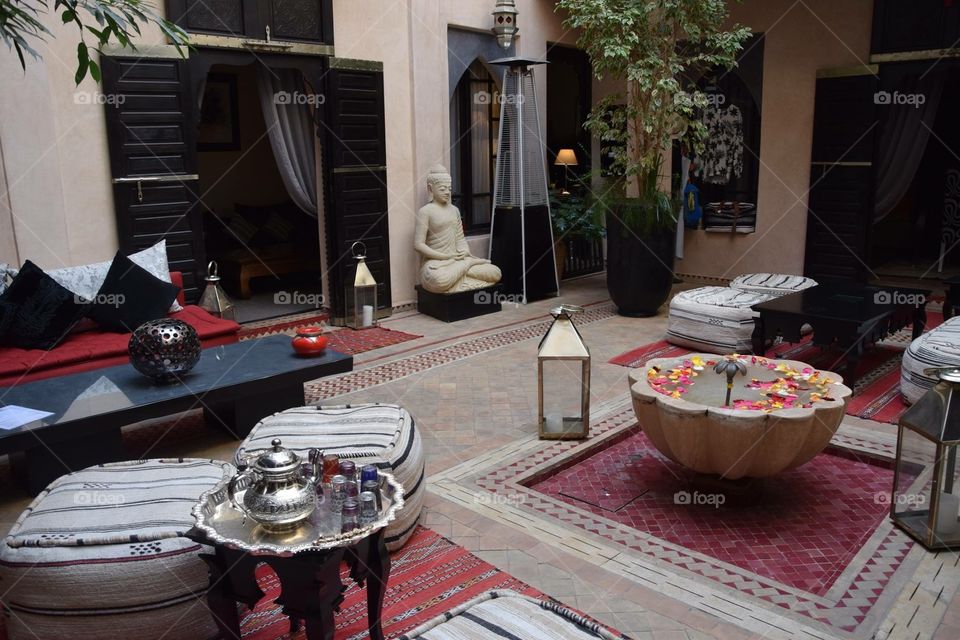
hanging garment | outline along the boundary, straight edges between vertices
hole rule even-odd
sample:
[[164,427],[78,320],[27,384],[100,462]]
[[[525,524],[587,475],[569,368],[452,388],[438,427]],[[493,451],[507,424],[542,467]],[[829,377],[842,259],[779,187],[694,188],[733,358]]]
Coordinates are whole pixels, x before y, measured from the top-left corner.
[[703,212],[700,202],[700,189],[694,184],[688,183],[684,189],[683,202],[684,224],[689,228],[695,229],[699,227]]
[[739,178],[743,172],[743,118],[740,109],[735,104],[724,108],[709,107],[704,111],[703,120],[708,132],[705,144],[705,150],[700,160],[700,178],[707,183],[721,185],[726,185],[734,178]]

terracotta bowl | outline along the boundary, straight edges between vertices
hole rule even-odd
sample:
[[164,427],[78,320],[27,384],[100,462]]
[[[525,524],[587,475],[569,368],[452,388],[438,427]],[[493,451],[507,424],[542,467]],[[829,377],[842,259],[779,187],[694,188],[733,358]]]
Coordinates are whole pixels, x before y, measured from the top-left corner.
[[[634,411],[644,432],[656,448],[669,459],[699,473],[717,475],[727,479],[767,477],[799,466],[811,460],[827,446],[842,421],[851,389],[843,385],[841,376],[828,372],[818,372],[833,382],[825,387],[823,398],[799,407],[765,410],[725,408],[726,377],[715,373],[710,366],[699,372],[688,392],[678,398],[656,391],[647,373],[653,367],[668,371],[695,357],[708,361],[719,361],[722,357],[710,354],[691,354],[682,358],[654,359],[629,374]],[[732,398],[761,397],[762,393],[744,388],[753,378],[768,379],[777,376],[765,366],[748,366],[747,375],[735,378]],[[813,369],[805,363],[786,360],[766,360],[800,371]]]

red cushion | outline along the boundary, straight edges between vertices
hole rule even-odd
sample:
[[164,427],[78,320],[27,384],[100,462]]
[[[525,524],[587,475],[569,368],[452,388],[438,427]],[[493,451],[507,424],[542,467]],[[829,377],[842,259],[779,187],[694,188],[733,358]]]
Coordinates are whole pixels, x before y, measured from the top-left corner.
[[171,280],[172,283],[180,288],[179,292],[176,299],[179,304],[184,307],[186,306],[185,296],[183,286],[183,280],[182,273],[178,271],[170,272]]
[[[18,382],[57,376],[60,368],[72,371],[89,370],[112,365],[125,360],[130,334],[103,332],[97,330],[71,334],[52,351],[0,348],[0,386],[7,386]],[[240,326],[235,322],[216,318],[197,306],[190,305],[169,317],[182,320],[196,329],[204,347],[235,342]]]

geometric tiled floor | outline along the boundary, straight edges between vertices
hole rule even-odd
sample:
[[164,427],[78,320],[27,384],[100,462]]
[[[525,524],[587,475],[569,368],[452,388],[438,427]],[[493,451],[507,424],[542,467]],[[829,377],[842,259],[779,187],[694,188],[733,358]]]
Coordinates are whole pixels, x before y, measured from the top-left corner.
[[648,534],[817,596],[826,594],[888,514],[886,499],[892,484],[892,471],[877,465],[825,453],[799,468],[770,478],[728,482],[703,480],[660,455],[641,431],[637,430],[571,467],[553,473],[531,485],[533,490]]

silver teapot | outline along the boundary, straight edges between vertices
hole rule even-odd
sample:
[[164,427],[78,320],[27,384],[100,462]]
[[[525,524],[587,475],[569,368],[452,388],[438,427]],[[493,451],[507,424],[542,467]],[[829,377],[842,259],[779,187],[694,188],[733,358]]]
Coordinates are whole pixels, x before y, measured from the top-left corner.
[[[259,455],[250,467],[232,478],[228,487],[229,500],[233,506],[254,520],[267,531],[277,533],[293,530],[314,512],[317,502],[315,491],[316,476],[315,455],[311,451],[311,466],[301,465],[301,458],[292,451],[283,447],[280,439],[275,439],[271,442],[272,448]],[[237,502],[237,494],[245,487],[241,502]]]

